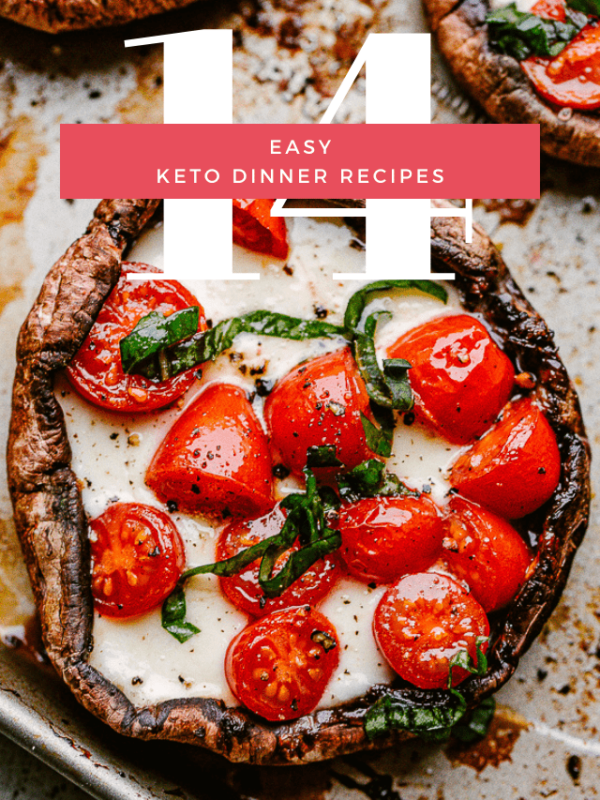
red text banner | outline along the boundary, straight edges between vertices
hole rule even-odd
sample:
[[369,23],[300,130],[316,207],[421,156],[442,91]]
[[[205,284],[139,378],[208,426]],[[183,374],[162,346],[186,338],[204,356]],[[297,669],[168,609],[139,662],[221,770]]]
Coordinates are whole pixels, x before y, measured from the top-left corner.
[[254,197],[409,199],[446,198],[538,198],[540,194],[539,125],[440,125],[436,124],[292,125],[173,124],[163,125],[62,125],[61,130],[61,198],[98,198],[135,197],[174,199]]

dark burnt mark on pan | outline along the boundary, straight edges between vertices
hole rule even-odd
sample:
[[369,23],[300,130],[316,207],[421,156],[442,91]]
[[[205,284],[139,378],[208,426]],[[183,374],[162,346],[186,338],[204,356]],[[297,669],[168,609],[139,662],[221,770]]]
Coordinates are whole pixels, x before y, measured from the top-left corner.
[[356,780],[349,775],[335,770],[331,770],[332,776],[341,784],[346,788],[362,792],[370,800],[402,800],[401,795],[393,787],[393,779],[391,775],[378,773],[365,762],[354,759],[344,759],[354,770],[363,774],[368,780],[365,782]]
[[474,201],[474,205],[483,207],[486,212],[495,212],[499,214],[499,218],[500,224],[511,223],[524,227],[528,222],[539,203],[539,199],[483,199]]

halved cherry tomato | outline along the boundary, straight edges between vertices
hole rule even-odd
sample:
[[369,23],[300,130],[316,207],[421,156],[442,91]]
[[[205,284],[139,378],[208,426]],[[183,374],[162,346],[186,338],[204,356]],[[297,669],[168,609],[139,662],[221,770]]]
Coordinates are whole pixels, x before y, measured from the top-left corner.
[[106,616],[123,618],[140,615],[157,607],[172,592],[185,566],[185,554],[183,542],[174,524],[164,512],[147,505],[136,503],[117,503],[110,506],[102,515],[91,521],[92,591],[96,610]]
[[170,429],[153,458],[146,475],[146,483],[162,501],[176,501],[180,510],[191,513],[218,514],[232,514],[238,516],[251,516],[263,513],[273,505],[271,462],[266,436],[243,390],[236,386],[225,384],[210,384],[192,403]]
[[275,200],[256,199],[252,200],[245,200],[233,199],[233,239],[234,243],[252,251],[282,259],[286,258],[289,251],[285,219],[281,217],[272,217],[270,212]]
[[549,499],[558,484],[560,473],[560,455],[554,432],[539,407],[529,397],[507,405],[500,421],[481,439],[458,458],[452,469],[450,481],[462,494],[507,519],[520,518],[534,511]]
[[[465,649],[476,663],[477,638],[489,636],[489,625],[485,612],[478,602],[455,581],[444,575],[433,573],[417,573],[403,578],[382,597],[374,616],[374,634],[378,645],[389,664],[402,678],[422,689],[444,688],[448,683],[450,659]],[[470,674],[462,668],[452,668],[452,686],[457,685]]]
[[388,351],[389,357],[406,359],[410,362],[409,381],[414,392],[417,412],[436,430],[452,442],[465,444],[484,432],[495,419],[508,399],[514,382],[514,369],[509,359],[493,341],[485,327],[472,316],[463,314],[437,318],[413,329],[399,339]]
[[[266,598],[258,582],[260,559],[249,565],[240,572],[230,577],[220,578],[220,586],[226,597],[238,608],[256,617],[265,615],[280,609],[303,604],[314,604],[328,593],[340,574],[340,566],[336,554],[331,554],[319,560],[278,597]],[[217,544],[216,557],[219,561],[232,557],[243,549],[278,533],[281,529],[285,520],[284,512],[278,506],[266,515],[258,519],[238,521],[232,523],[222,531]],[[284,553],[276,563],[276,573],[285,565],[289,553],[296,551],[301,547],[297,540],[287,553]]]
[[307,606],[303,606],[275,612],[252,623],[238,634],[230,643],[225,660],[226,677],[232,691],[241,703],[255,713],[271,721],[291,720],[311,712],[317,705],[339,661],[339,644],[334,627],[325,616]]
[[444,541],[445,558],[452,573],[468,584],[474,597],[488,613],[506,606],[517,593],[523,584],[533,557],[528,547],[516,530],[505,520],[493,514],[482,507],[463,498],[454,496],[449,503],[448,536]]
[[532,56],[522,61],[521,66],[539,94],[556,105],[579,109],[589,110],[600,108],[600,25],[587,25],[555,58]]
[[531,13],[547,19],[553,19],[564,22],[566,18],[566,0],[538,0],[531,9]]
[[424,571],[432,564],[440,553],[444,530],[441,514],[433,501],[423,493],[420,497],[404,496],[385,498],[366,498],[340,508],[339,528],[342,538],[340,553],[350,572],[363,580],[390,583],[409,573]]
[[126,412],[136,411],[145,412],[164,407],[186,392],[193,383],[197,368],[193,368],[163,382],[154,382],[138,375],[126,375],[122,370],[119,345],[121,339],[129,334],[141,318],[152,312],[158,312],[167,315],[191,306],[198,306],[200,310],[198,330],[206,330],[204,311],[194,296],[176,281],[130,282],[123,276],[128,273],[159,272],[155,268],[144,264],[124,262],[122,266],[122,276],[103,305],[97,318],[82,346],[67,368],[67,374],[71,383],[83,397],[96,405],[113,411]]
[[308,448],[312,446],[335,445],[337,457],[348,470],[374,455],[367,446],[360,413],[370,417],[369,400],[364,383],[358,372],[350,351],[346,348],[317,358],[297,367],[277,383],[265,404],[264,413],[273,446],[278,450],[284,465],[299,475],[306,464]]

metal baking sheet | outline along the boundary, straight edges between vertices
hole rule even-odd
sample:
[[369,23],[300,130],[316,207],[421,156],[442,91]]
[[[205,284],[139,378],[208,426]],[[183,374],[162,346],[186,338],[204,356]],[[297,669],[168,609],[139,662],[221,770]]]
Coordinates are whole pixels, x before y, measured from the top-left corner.
[[[497,695],[499,708],[487,739],[468,748],[410,743],[394,752],[355,756],[309,767],[271,768],[234,766],[199,749],[165,743],[141,743],[120,738],[80,708],[50,670],[8,647],[0,647],[0,729],[99,799],[172,798],[360,800],[365,797],[410,800],[531,800],[550,797],[589,800],[599,795],[600,771],[600,552],[595,512],[561,604],[507,687]],[[422,31],[426,29],[418,0],[316,0],[244,0],[202,4],[122,29],[48,36],[0,20],[0,330],[6,353],[0,364],[0,437],[6,438],[16,333],[50,265],[87,224],[95,201],[65,201],[58,198],[58,143],[60,122],[160,122],[162,117],[162,66],[160,46],[124,50],[123,39],[217,26],[235,29],[234,74],[235,110],[239,122],[315,122],[369,31]],[[600,335],[600,187],[599,172],[546,160],[542,170],[543,192],[540,202],[478,205],[475,216],[498,243],[516,279],[555,331],[563,358],[579,390],[593,448],[600,438],[600,408],[595,400],[600,378],[597,352]],[[20,560],[8,557],[15,539],[3,465],[0,472],[0,623],[9,644],[33,609]],[[434,52],[432,95],[433,122],[484,122],[480,112],[458,89]],[[364,114],[364,84],[360,78],[338,121],[361,122]]]

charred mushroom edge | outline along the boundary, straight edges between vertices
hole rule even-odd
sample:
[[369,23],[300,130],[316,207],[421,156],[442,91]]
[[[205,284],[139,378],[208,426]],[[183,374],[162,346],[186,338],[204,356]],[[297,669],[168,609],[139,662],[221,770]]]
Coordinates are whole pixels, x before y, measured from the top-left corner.
[[589,166],[600,166],[600,117],[596,112],[588,113],[573,110],[571,116],[560,119],[561,108],[545,101],[536,91],[515,58],[495,52],[490,45],[485,19],[490,10],[489,0],[423,0],[431,28],[435,35],[440,49],[457,79],[484,109],[494,121],[501,123],[529,123],[540,124],[541,148],[548,154],[562,159]]
[[[227,708],[222,701],[210,699],[177,699],[138,709],[87,661],[93,646],[93,614],[87,522],[76,477],[71,468],[71,453],[62,411],[53,391],[54,374],[65,367],[79,348],[120,273],[122,253],[150,219],[159,202],[152,200],[102,200],[87,230],[52,267],[19,335],[8,452],[9,481],[18,531],[29,570],[49,659],[80,702],[119,733],[142,739],[166,739],[201,745],[234,761],[267,764],[305,763],[412,738],[410,733],[398,731],[369,742],[363,728],[364,715],[373,702],[386,693],[409,701],[445,705],[449,693],[378,685],[357,700],[283,724],[266,723],[243,708]],[[441,217],[432,221],[431,238],[434,268],[455,271],[463,308],[482,317],[519,368],[537,376],[536,394],[558,438],[562,463],[561,482],[549,502],[520,526],[534,532],[540,544],[535,569],[506,613],[496,622],[487,675],[466,680],[460,688],[472,707],[506,682],[554,609],[566,581],[574,554],[587,527],[589,504],[589,451],[577,398],[547,326],[523,296],[488,237],[476,227],[473,245],[465,244],[462,220]]]

